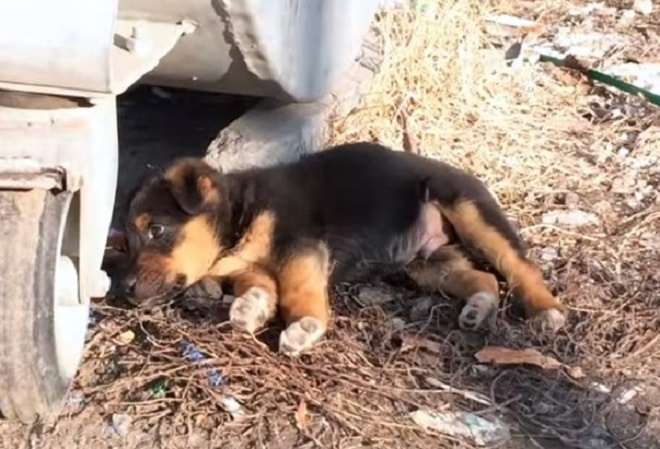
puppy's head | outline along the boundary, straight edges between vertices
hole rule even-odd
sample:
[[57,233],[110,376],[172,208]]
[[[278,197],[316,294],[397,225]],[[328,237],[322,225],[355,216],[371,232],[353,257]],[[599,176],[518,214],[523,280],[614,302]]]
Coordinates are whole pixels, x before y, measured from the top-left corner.
[[141,184],[130,199],[125,227],[129,258],[128,268],[120,282],[120,291],[129,301],[139,305],[154,305],[164,301],[202,278],[212,266],[222,249],[221,244],[223,222],[228,216],[227,201],[222,186],[222,175],[200,159],[186,158],[175,162],[162,172],[151,177]]

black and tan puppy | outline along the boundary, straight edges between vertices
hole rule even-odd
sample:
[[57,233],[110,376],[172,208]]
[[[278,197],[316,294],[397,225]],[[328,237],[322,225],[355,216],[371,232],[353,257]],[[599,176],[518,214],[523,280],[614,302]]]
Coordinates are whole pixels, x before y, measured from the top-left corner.
[[130,202],[126,231],[132,268],[122,284],[134,303],[154,304],[201,283],[231,281],[236,298],[230,309],[230,320],[235,328],[252,333],[266,325],[280,310],[287,326],[280,336],[280,351],[293,356],[313,346],[324,335],[329,320],[328,285],[336,282],[366,280],[386,271],[405,270],[422,289],[439,290],[466,300],[458,321],[462,328],[476,328],[496,309],[499,295],[498,283],[494,275],[475,269],[465,252],[478,252],[500,272],[523,304],[528,317],[538,320],[545,328],[558,329],[565,320],[560,302],[549,292],[539,270],[526,258],[521,241],[484,185],[471,175],[440,162],[369,143],[355,143],[336,147],[304,158],[300,162],[270,168],[249,170],[222,175],[199,159],[182,159],[143,183]]

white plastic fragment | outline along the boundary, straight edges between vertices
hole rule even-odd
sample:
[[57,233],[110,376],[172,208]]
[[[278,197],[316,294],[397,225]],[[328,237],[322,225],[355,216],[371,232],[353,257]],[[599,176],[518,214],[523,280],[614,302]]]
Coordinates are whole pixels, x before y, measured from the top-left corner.
[[546,247],[542,249],[540,257],[542,260],[550,262],[556,260],[558,257],[558,251],[556,248],[550,247]]
[[558,210],[546,212],[542,217],[542,222],[545,224],[554,224],[568,226],[584,226],[598,223],[598,217],[594,214],[577,209],[573,210]]
[[651,14],[653,11],[653,5],[652,0],[634,0],[632,8],[633,8],[633,10],[642,14],[647,15]]
[[226,410],[232,417],[236,421],[242,419],[245,415],[245,411],[235,398],[230,396],[223,396],[222,401],[223,405]]
[[618,399],[619,403],[624,405],[631,401],[633,399],[640,393],[643,391],[643,387],[640,385],[638,385],[623,392],[622,392]]
[[472,413],[458,412],[444,412],[440,413],[421,410],[417,410],[411,413],[412,420],[419,426],[425,428],[429,428],[454,437],[466,439],[479,446],[484,446],[499,445],[511,439],[511,435],[507,426],[500,420],[494,417],[484,418]]
[[124,437],[128,435],[132,422],[132,417],[126,414],[118,414],[116,413],[112,415],[110,425],[106,427],[105,434],[106,437],[110,437],[115,435],[120,437]]

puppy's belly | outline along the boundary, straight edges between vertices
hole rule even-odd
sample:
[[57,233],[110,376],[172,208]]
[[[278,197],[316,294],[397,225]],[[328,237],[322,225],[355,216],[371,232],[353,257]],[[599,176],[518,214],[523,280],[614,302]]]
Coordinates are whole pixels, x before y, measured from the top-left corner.
[[375,277],[398,271],[414,259],[418,257],[427,258],[439,248],[449,243],[450,239],[445,230],[443,218],[438,209],[431,203],[426,203],[420,208],[419,217],[404,231],[398,233],[384,230],[378,226],[365,227],[359,230],[354,229],[350,230],[346,229],[328,235],[327,240],[330,248],[333,267],[331,277],[331,282],[363,281]]

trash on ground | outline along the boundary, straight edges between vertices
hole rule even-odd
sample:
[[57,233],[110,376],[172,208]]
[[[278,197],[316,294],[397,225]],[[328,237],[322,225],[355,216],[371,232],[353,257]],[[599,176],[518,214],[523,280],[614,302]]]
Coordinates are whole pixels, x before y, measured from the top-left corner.
[[542,223],[547,224],[555,224],[567,226],[583,226],[595,224],[599,222],[597,215],[589,212],[582,211],[578,209],[572,210],[557,210],[544,213],[542,217]]
[[473,413],[457,412],[432,412],[421,410],[417,410],[411,413],[411,418],[418,426],[429,429],[432,429],[453,437],[467,439],[479,446],[493,446],[502,444],[511,439],[511,435],[507,426],[500,420],[494,417],[484,418]]
[[[206,358],[196,347],[191,344],[187,342],[183,342],[183,353],[184,357],[190,361],[195,362],[200,362],[206,360]],[[211,366],[208,370],[210,384],[215,387],[219,387],[225,385],[226,383],[224,379],[217,369]]]
[[[226,395],[222,395],[221,402],[226,411],[231,415],[234,420],[239,420],[245,416],[245,412],[239,402],[234,397]],[[206,360],[206,356],[199,351],[195,346],[187,342],[183,342],[182,345],[184,349],[184,357],[188,360],[194,362],[200,362]],[[208,372],[210,384],[214,387],[222,387],[227,385],[225,380],[215,367],[209,367]]]
[[106,428],[104,433],[106,437],[117,436],[124,437],[128,435],[132,423],[132,419],[129,415],[125,414],[120,414],[114,413],[111,418],[111,422]]
[[240,404],[236,399],[230,396],[224,396],[221,401],[225,409],[232,417],[235,421],[239,421],[241,419],[246,415],[245,412]]
[[626,390],[621,393],[618,398],[617,402],[623,405],[627,404],[639,394],[643,392],[643,388],[640,384],[634,387]]
[[168,383],[166,379],[161,379],[153,384],[149,389],[152,395],[156,398],[161,398],[165,396],[167,392],[168,387]]
[[123,332],[117,337],[116,342],[117,344],[121,346],[125,346],[129,344],[134,340],[135,336],[134,332],[131,330],[126,330],[128,331]]
[[634,0],[632,7],[633,10],[644,15],[650,15],[653,11],[653,5],[652,0]]
[[518,365],[523,364],[534,365],[544,369],[558,369],[565,365],[551,357],[542,354],[534,349],[530,348],[519,350],[507,348],[499,346],[486,346],[475,354],[475,358],[482,363],[491,363],[499,365]]
[[611,388],[601,383],[596,382],[592,382],[590,385],[593,389],[601,393],[603,393],[608,394],[612,392]]
[[550,247],[546,247],[542,249],[541,254],[540,256],[541,260],[550,262],[556,260],[559,256],[558,251],[556,248]]
[[69,405],[79,406],[84,404],[85,402],[85,398],[84,394],[80,391],[75,391],[70,393],[67,401]]

